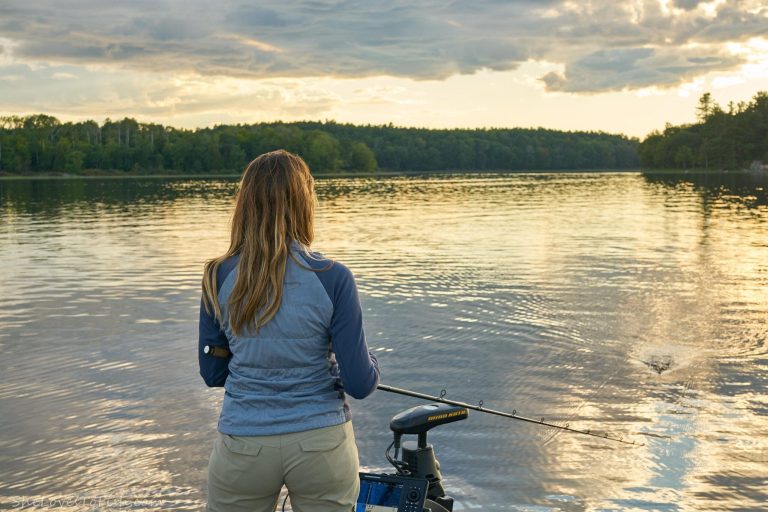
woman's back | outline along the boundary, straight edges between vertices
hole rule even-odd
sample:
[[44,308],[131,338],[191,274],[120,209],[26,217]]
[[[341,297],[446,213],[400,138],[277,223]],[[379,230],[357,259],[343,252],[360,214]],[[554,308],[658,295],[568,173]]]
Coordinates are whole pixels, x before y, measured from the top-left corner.
[[[343,423],[351,418],[335,354],[343,350],[342,359],[357,374],[347,380],[353,384],[353,395],[370,394],[377,381],[374,371],[366,375],[359,370],[367,370],[368,354],[355,354],[341,346],[333,347],[329,334],[334,318],[354,317],[354,311],[339,311],[346,306],[333,291],[349,285],[353,276],[343,265],[320,258],[318,254],[307,254],[298,244],[294,244],[286,268],[281,306],[273,319],[255,332],[251,328],[238,337],[228,325],[228,307],[223,305],[224,331],[232,354],[225,386],[226,391],[218,431],[234,435],[269,435],[300,431]],[[224,262],[220,269],[219,301],[226,304],[236,276],[238,256]],[[355,355],[364,357],[363,361],[355,361]]]
[[[375,390],[380,376],[376,358],[367,350],[357,289],[351,272],[342,265],[308,252],[313,238],[314,182],[306,164],[296,155],[279,150],[259,156],[244,171],[233,215],[230,246],[226,253],[205,263],[198,349],[201,375],[209,386],[224,386],[225,393],[216,440],[209,464],[209,510],[273,511],[281,486],[286,485],[296,512],[349,511],[354,505],[359,486],[357,453],[346,394],[363,399]],[[232,355],[226,359],[211,356],[221,352]]]

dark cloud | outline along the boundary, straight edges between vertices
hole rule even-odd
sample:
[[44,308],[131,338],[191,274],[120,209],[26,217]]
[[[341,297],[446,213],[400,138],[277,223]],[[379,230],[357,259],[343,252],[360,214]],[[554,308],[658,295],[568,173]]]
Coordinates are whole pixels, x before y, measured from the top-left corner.
[[105,63],[122,68],[164,71],[173,70],[242,77],[370,76],[383,74],[421,79],[441,79],[457,73],[466,74],[482,69],[511,70],[530,59],[563,64],[564,72],[541,77],[549,91],[592,92],[659,85],[672,85],[709,71],[732,69],[740,61],[723,53],[723,44],[768,35],[768,9],[761,0],[726,0],[712,17],[697,0],[675,0],[671,11],[664,10],[658,0],[625,1],[595,0],[591,2],[479,0],[475,2],[424,0],[417,2],[360,2],[348,0],[205,2],[197,0],[136,0],[129,2],[70,0],[5,0],[0,8],[0,37],[12,41],[12,53],[17,60],[82,64]]
[[675,0],[674,5],[675,7],[687,10],[692,10],[696,8],[702,2],[699,0]]
[[670,86],[708,71],[730,69],[741,63],[740,59],[727,55],[714,55],[701,57],[694,51],[668,49],[632,48],[608,51],[599,51],[576,60],[566,65],[565,74],[550,73],[541,78],[548,90],[584,93],[614,90],[626,87],[629,82],[635,87],[660,86]]
[[245,28],[272,27],[285,27],[289,25],[289,20],[286,16],[275,10],[258,6],[250,5],[246,5],[234,9],[225,16],[225,21],[232,25]]

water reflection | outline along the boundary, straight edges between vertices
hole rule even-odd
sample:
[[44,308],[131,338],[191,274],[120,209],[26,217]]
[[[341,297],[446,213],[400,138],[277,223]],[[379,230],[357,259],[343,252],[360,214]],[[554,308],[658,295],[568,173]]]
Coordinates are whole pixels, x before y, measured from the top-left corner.
[[[448,488],[465,508],[567,510],[688,510],[726,508],[758,509],[765,504],[766,425],[768,276],[768,215],[764,182],[647,176],[636,174],[530,175],[318,180],[317,248],[349,265],[358,277],[370,345],[378,353],[387,383],[436,394],[445,387],[449,397],[531,415],[645,442],[643,447],[628,447],[480,415],[432,432]],[[201,509],[207,457],[221,393],[205,389],[196,374],[195,343],[201,262],[224,251],[235,180],[127,180],[0,181],[0,344],[5,356],[0,395],[0,507],[11,508],[20,500],[61,496],[112,497],[124,499],[111,508]],[[368,468],[385,468],[382,453],[389,441],[388,418],[418,401],[379,392],[367,401],[353,404],[362,463]]]
[[722,201],[741,205],[747,208],[756,208],[768,205],[768,173],[762,172],[726,172],[717,173],[686,172],[676,173],[658,173],[648,172],[644,174],[645,179],[650,183],[663,185],[671,190],[692,188],[701,194],[704,204],[711,201]]

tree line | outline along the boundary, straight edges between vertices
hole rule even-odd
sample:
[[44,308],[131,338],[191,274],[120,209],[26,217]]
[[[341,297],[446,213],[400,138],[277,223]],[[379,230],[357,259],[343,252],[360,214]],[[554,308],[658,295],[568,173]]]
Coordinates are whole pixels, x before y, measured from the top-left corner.
[[725,109],[715,102],[710,93],[703,94],[699,101],[697,109],[697,123],[678,126],[668,124],[663,132],[652,132],[640,145],[638,151],[642,167],[651,169],[666,168],[732,170],[749,168],[755,161],[768,162],[768,92],[758,92],[750,102],[730,102]]
[[637,149],[639,140],[621,135],[591,132],[567,132],[544,129],[429,129],[396,127],[392,125],[364,126],[326,122],[267,123],[228,125],[188,130],[152,123],[142,123],[130,118],[115,121],[108,119],[100,125],[94,121],[64,123],[49,115],[37,115],[0,117],[0,173],[47,173],[56,172],[79,173],[90,170],[113,170],[140,173],[174,172],[197,174],[224,172],[240,172],[251,159],[264,152],[281,148],[300,154],[315,172],[373,172],[379,169],[398,172],[421,171],[446,171],[625,169],[638,167]]

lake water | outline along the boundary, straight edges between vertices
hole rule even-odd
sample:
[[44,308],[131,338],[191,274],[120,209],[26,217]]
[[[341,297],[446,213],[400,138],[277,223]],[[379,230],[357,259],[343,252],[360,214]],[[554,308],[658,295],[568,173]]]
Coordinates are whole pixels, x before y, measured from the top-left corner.
[[[369,343],[380,359],[384,383],[451,398],[619,436],[644,445],[633,447],[470,411],[469,419],[431,430],[447,490],[458,501],[455,510],[767,510],[768,501],[768,178],[749,175],[695,176],[575,173],[571,174],[467,175],[373,179],[318,179],[319,207],[315,248],[351,267],[358,281]],[[202,263],[226,250],[235,179],[0,180],[0,509],[113,510],[201,510],[204,503],[205,473],[223,390],[206,388],[197,373],[197,316]],[[389,417],[421,401],[379,391],[364,401],[351,401],[362,464],[369,470],[388,469],[383,453],[390,441]]]

